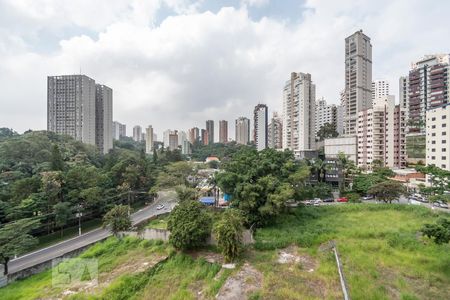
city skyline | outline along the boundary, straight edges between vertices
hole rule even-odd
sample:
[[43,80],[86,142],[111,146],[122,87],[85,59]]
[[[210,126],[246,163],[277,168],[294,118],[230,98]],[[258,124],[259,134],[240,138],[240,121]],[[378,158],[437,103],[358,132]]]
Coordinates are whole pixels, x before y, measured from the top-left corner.
[[[88,10],[81,4],[70,11],[63,3],[55,10],[56,2],[31,2],[25,5],[10,1],[0,1],[0,14],[7,14],[1,23],[8,33],[0,36],[0,44],[8,45],[8,50],[0,46],[3,96],[1,100],[0,125],[22,132],[28,129],[45,129],[46,119],[45,103],[46,99],[45,80],[47,75],[84,74],[114,89],[114,119],[128,125],[128,131],[135,125],[155,124],[155,131],[161,133],[167,128],[181,128],[202,127],[206,119],[234,121],[243,111],[249,118],[256,101],[268,104],[271,110],[281,112],[282,87],[285,76],[291,72],[311,73],[317,86],[317,97],[324,97],[329,104],[339,104],[339,92],[344,88],[341,78],[344,73],[342,40],[360,28],[369,36],[373,45],[373,79],[387,79],[398,103],[397,79],[409,72],[411,62],[417,61],[425,54],[441,53],[450,47],[450,42],[439,37],[445,36],[447,25],[435,27],[431,33],[420,24],[409,23],[391,28],[403,16],[412,17],[419,13],[424,23],[440,20],[448,23],[444,13],[450,4],[443,1],[430,8],[425,2],[395,1],[373,4],[369,2],[357,6],[364,11],[357,19],[352,16],[354,6],[351,2],[333,3],[319,1],[302,3],[294,2],[283,3],[283,9],[274,1],[232,1],[225,4],[215,3],[147,1],[140,2],[142,6],[115,1],[102,6],[103,13],[101,18],[88,12],[96,11],[95,6]],[[40,30],[45,38],[36,41],[34,30]],[[167,54],[160,52],[173,42],[173,51]],[[218,44],[220,52],[209,48],[210,44]],[[249,42],[238,47],[238,41],[243,39]],[[221,42],[224,38],[230,42],[226,45]],[[182,36],[176,28],[183,28]],[[309,47],[301,46],[307,40]],[[195,45],[189,41],[199,40]],[[28,86],[24,90],[17,86]]]

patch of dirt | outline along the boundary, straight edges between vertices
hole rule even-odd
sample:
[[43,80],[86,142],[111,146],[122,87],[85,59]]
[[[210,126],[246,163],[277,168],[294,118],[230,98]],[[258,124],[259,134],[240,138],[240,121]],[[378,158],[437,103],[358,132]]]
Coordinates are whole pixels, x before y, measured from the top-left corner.
[[317,267],[317,261],[309,255],[304,253],[299,253],[297,246],[292,245],[288,247],[279,251],[278,254],[278,258],[277,262],[281,264],[300,264],[301,268],[309,272],[313,272]]
[[78,293],[83,292],[90,294],[93,294],[98,292],[109,285],[110,283],[120,276],[127,274],[139,273],[144,271],[152,267],[161,261],[167,258],[167,255],[160,255],[156,256],[148,257],[131,256],[128,260],[117,266],[112,270],[108,272],[104,272],[99,274],[98,278],[90,281],[84,281],[72,283],[70,287],[62,292],[58,298],[59,299]]
[[262,288],[263,274],[254,268],[254,267],[247,263],[245,263],[239,271],[234,275],[229,277],[221,288],[216,296],[216,299],[223,300],[236,300],[247,299],[250,294]]

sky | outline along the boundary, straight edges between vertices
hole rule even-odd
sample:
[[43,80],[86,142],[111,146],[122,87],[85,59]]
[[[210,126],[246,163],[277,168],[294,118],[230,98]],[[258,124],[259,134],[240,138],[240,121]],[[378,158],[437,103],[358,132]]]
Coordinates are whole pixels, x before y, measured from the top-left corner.
[[391,94],[398,95],[398,77],[408,73],[411,63],[428,53],[450,53],[450,1],[388,0],[369,1],[361,0],[231,0],[227,1],[207,0],[0,0],[0,127],[8,127],[20,132],[30,129],[37,130],[46,129],[47,107],[47,76],[82,73],[113,89],[113,119],[126,124],[129,136],[134,125],[153,126],[160,139],[165,129],[186,130],[194,126],[205,128],[206,119],[215,119],[217,139],[219,119],[229,120],[229,137],[234,137],[234,120],[241,115],[252,119],[254,106],[261,102],[269,106],[269,114],[282,108],[282,89],[291,72],[310,73],[315,84],[317,98],[323,97],[330,103],[339,104],[339,94],[344,86],[344,39],[361,28],[371,39],[373,50],[373,79],[387,79],[391,86]]

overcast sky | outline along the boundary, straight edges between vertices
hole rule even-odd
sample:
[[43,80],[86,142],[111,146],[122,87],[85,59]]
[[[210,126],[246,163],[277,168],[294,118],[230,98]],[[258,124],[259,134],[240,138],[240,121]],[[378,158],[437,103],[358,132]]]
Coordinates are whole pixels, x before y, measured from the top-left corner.
[[281,108],[283,86],[292,71],[311,73],[316,86],[316,97],[325,97],[329,103],[339,103],[339,93],[344,87],[344,38],[361,28],[373,41],[373,79],[389,79],[392,93],[398,95],[398,77],[407,73],[411,62],[428,53],[448,53],[450,48],[450,1],[384,0],[371,1],[321,0],[300,1],[290,0],[231,0],[227,1],[209,0],[198,1],[178,0],[0,0],[0,127],[9,127],[21,132],[28,129],[46,129],[46,79],[47,75],[85,74],[112,88],[114,95],[113,119],[126,124],[129,135],[134,125],[153,125],[159,137],[166,128],[184,130],[194,126],[204,128],[206,119],[215,119],[217,136],[219,118],[229,120],[229,136],[234,137],[234,120],[241,115],[251,118],[254,105],[261,103],[268,104],[270,115]]

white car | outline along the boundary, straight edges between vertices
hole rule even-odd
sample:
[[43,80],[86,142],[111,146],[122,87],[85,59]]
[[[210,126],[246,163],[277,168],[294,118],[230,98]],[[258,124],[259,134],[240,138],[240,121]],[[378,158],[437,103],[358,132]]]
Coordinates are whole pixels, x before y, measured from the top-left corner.
[[159,205],[155,208],[158,210],[164,209],[162,208],[166,207],[162,204]]

